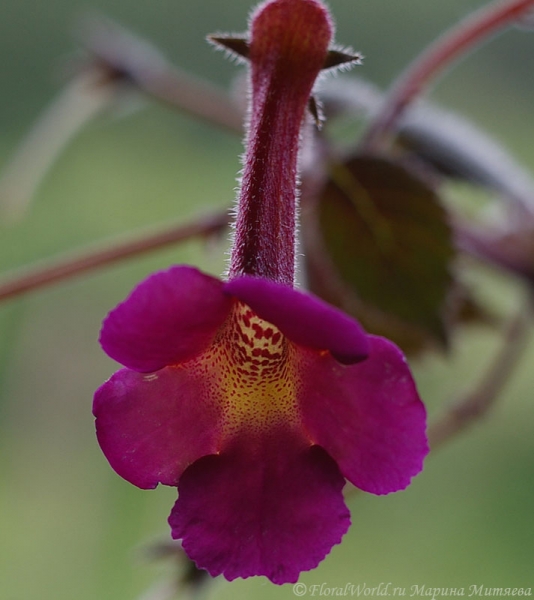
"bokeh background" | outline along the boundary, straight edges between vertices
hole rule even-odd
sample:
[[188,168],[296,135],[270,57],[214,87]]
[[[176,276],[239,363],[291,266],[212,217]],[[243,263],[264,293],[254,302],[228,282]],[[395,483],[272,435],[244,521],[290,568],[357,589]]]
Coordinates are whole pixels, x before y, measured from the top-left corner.
[[[142,557],[145,544],[169,537],[166,521],[176,490],[141,491],[121,480],[108,466],[95,441],[91,411],[92,392],[117,368],[99,349],[97,339],[101,319],[145,274],[173,263],[190,262],[218,275],[223,271],[226,242],[213,246],[193,242],[135,259],[0,305],[0,598],[8,600],[132,600],[173,571],[168,564],[150,564]],[[354,523],[348,535],[316,571],[302,576],[303,583],[342,587],[351,584],[405,586],[410,596],[412,585],[453,588],[483,585],[490,587],[534,587],[534,387],[532,346],[496,409],[485,421],[429,458],[425,470],[407,491],[381,498],[360,494],[349,499]],[[0,223],[0,269],[5,272],[85,245],[145,227],[183,219],[232,203],[241,140],[159,105],[139,99],[124,110],[99,118],[66,149],[39,189],[30,213],[21,223]],[[215,0],[2,0],[0,7],[0,166],[6,161],[42,109],[60,90],[62,65],[77,45],[71,31],[85,9],[97,9],[154,42],[176,65],[228,87],[237,69],[203,41],[208,32],[245,30],[249,0],[222,2]],[[470,118],[501,140],[526,166],[534,165],[534,34],[514,28],[471,55],[440,79],[431,97]],[[387,86],[395,75],[440,32],[485,3],[478,0],[330,0],[338,25],[337,40],[361,50],[367,58],[358,72],[381,86]],[[414,365],[421,393],[433,415],[475,381],[499,345],[494,332],[473,327],[457,333],[449,356],[431,355]],[[474,270],[470,276],[478,291],[500,315],[515,309],[519,286],[488,270]],[[276,587],[258,578],[230,584],[218,580],[209,598],[293,598],[292,586]]]

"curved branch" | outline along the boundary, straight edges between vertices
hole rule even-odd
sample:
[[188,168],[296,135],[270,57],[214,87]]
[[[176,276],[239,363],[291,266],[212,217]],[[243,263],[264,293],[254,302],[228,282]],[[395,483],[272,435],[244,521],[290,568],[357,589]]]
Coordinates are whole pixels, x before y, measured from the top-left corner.
[[530,337],[531,298],[529,297],[527,306],[522,306],[508,324],[503,334],[503,342],[496,355],[476,387],[447,409],[444,414],[429,427],[428,434],[430,444],[432,451],[441,446],[448,441],[486,415],[495,404],[503,388],[510,378],[519,361],[523,355]]
[[0,185],[0,210],[4,219],[13,222],[22,217],[28,208],[35,192],[63,149],[87,123],[103,110],[113,99],[116,91],[113,86],[105,85],[101,80],[103,75],[94,67],[81,73],[71,81],[39,116],[36,122],[21,143],[1,174]]
[[154,232],[145,233],[119,243],[115,242],[106,247],[93,249],[70,256],[60,258],[47,264],[33,266],[0,281],[0,302],[78,275],[87,271],[101,267],[150,251],[156,250],[172,244],[196,237],[208,236],[216,233],[227,227],[229,220],[228,211],[215,213],[187,224],[182,224]]
[[224,90],[209,82],[189,74],[171,64],[151,43],[120,26],[111,20],[98,15],[92,15],[82,21],[81,36],[82,42],[95,59],[119,79],[130,84],[149,97],[211,124],[242,135],[244,115]]
[[363,137],[362,144],[366,150],[376,150],[381,147],[394,130],[400,118],[410,103],[428,86],[431,79],[436,76],[454,60],[489,36],[494,34],[522,16],[534,5],[534,0],[507,0],[494,3],[475,12],[462,22],[443,34],[409,65],[393,85],[383,106]]

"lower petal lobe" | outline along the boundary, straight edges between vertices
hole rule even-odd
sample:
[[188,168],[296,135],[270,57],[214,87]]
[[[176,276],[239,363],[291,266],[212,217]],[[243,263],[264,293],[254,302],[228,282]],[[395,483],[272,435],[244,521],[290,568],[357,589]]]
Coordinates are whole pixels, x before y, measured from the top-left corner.
[[229,580],[264,575],[277,584],[297,581],[300,572],[314,568],[340,540],[350,525],[350,517],[342,496],[344,480],[335,462],[319,447],[310,445],[298,434],[281,425],[260,437],[243,434],[218,455],[202,458],[185,471],[179,482],[179,497],[169,518],[174,538],[182,538],[185,551],[198,565],[214,576],[222,574]]
[[337,364],[331,357],[301,352],[303,384],[298,395],[304,424],[312,441],[322,446],[337,462],[344,476],[360,489],[376,494],[385,494],[403,489],[409,485],[411,478],[421,471],[428,448],[426,434],[426,414],[404,356],[396,346],[387,340],[370,335],[371,351],[368,359],[356,365],[344,366]]

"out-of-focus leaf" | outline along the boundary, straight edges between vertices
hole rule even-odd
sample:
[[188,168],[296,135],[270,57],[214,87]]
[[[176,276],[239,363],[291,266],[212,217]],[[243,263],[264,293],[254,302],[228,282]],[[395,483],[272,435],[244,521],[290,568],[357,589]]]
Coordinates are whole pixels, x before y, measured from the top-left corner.
[[446,214],[434,190],[418,177],[399,164],[385,158],[369,156],[359,156],[332,166],[329,179],[319,200],[319,221],[326,250],[341,279],[363,303],[418,329],[445,344],[447,340],[446,316],[447,300],[452,282],[451,265],[454,255],[451,231]]
[[408,323],[390,314],[385,313],[375,307],[366,304],[351,291],[347,285],[343,283],[328,261],[324,262],[324,256],[319,256],[318,248],[309,245],[309,238],[303,235],[305,255],[305,267],[307,286],[310,291],[324,300],[350,314],[360,322],[367,332],[388,338],[403,350],[407,355],[414,356],[419,355],[428,350],[435,348],[436,344],[432,337],[416,326]]
[[345,310],[355,317],[369,333],[385,337],[399,346],[407,356],[418,356],[427,351],[436,349],[435,339],[424,329],[401,319],[390,313],[386,313],[368,304],[363,303],[354,295],[349,295],[346,299]]
[[[534,180],[528,169],[521,165],[501,143],[467,118],[429,102],[418,102],[398,123],[398,147],[418,157],[420,161],[429,165],[438,173],[446,177],[464,180],[499,193],[502,200],[507,201],[521,219],[534,213]],[[327,123],[332,123],[336,117],[346,116],[373,118],[384,99],[381,90],[360,77],[351,76],[329,81],[320,91],[319,98],[322,102]]]
[[[318,257],[318,253],[311,247],[305,244],[305,265],[307,285],[311,292],[355,317],[369,333],[386,337],[402,349],[405,354],[411,357],[417,357],[429,351],[436,350],[436,340],[427,331],[392,314],[387,314],[376,307],[365,303],[344,284],[332,268]],[[500,320],[489,308],[480,303],[477,297],[461,282],[456,282],[447,303],[448,324],[451,331],[462,325],[478,325],[496,327],[500,325]]]

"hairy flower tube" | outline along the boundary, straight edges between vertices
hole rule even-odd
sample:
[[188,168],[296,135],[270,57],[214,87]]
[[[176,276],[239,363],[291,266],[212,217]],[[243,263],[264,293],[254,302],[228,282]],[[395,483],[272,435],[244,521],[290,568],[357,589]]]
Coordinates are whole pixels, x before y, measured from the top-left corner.
[[102,349],[124,366],[96,392],[94,406],[99,444],[111,465],[124,479],[146,490],[161,484],[178,487],[179,496],[169,518],[173,537],[182,540],[183,548],[199,567],[230,580],[262,574],[277,584],[296,581],[302,571],[314,568],[342,538],[351,523],[342,492],[346,480],[363,490],[381,495],[405,488],[421,468],[427,450],[424,409],[402,353],[388,340],[367,335],[353,319],[317,298],[294,289],[297,161],[300,131],[314,82],[325,63],[334,27],[324,6],[317,0],[267,0],[253,12],[246,50],[250,65],[251,106],[245,158],[228,281],[222,281],[188,266],[175,266],[146,278],[105,320],[101,334]]

